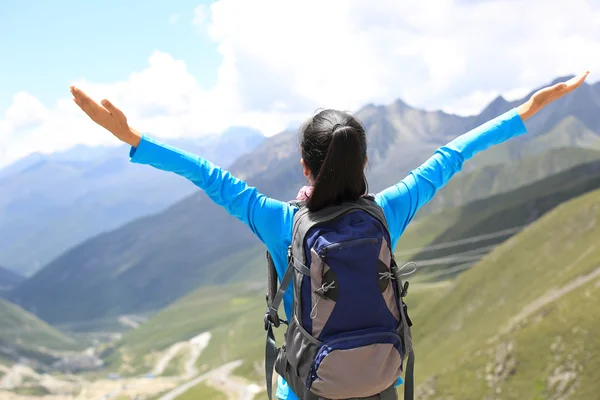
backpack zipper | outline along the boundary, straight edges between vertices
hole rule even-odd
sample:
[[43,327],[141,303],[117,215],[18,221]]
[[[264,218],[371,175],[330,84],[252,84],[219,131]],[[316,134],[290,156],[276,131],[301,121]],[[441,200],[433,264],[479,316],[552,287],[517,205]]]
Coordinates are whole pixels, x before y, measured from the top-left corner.
[[[327,346],[331,346],[337,343],[350,340],[363,339],[375,337],[387,336],[398,340],[402,346],[402,340],[399,334],[395,332],[372,332],[374,333],[369,333],[358,335],[343,337],[338,338],[330,341],[324,342],[319,347],[318,354],[322,347]],[[308,377],[306,381],[306,387],[308,391],[312,385],[314,381],[315,369],[316,366],[314,360],[310,368]]]
[[329,250],[333,251],[340,250],[351,247],[363,244],[377,243],[381,240],[378,238],[361,238],[357,239],[353,239],[341,242],[335,243],[322,247],[320,254],[323,259]]
[[387,336],[400,339],[400,334],[393,332],[373,332],[375,333],[370,333],[359,335],[343,337],[339,338],[323,343],[323,345],[331,346],[332,345],[341,342],[350,340],[371,338],[369,337]]

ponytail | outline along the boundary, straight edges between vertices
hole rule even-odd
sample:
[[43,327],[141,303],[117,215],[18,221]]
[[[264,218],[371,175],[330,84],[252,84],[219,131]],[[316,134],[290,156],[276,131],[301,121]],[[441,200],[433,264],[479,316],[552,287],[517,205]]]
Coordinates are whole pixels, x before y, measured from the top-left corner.
[[314,212],[329,206],[346,201],[354,201],[366,194],[368,189],[364,169],[364,163],[366,159],[366,139],[362,126],[354,121],[349,124],[335,124],[331,131],[331,138],[326,155],[315,179],[313,192],[307,203],[309,210]]

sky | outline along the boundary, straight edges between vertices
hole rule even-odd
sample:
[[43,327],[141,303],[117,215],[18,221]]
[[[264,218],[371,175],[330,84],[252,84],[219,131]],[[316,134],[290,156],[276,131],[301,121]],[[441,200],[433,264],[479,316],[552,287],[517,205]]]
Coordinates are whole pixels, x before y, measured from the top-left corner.
[[438,109],[462,115],[476,114],[499,94],[514,100],[560,76],[591,70],[590,83],[600,78],[600,0],[359,0],[170,0],[105,0],[101,2],[66,0],[26,0],[0,3],[0,168],[34,152],[55,152],[77,145],[118,145],[116,139],[89,121],[70,99],[68,87],[74,83],[98,99],[108,98],[125,112],[132,127],[161,138],[194,137],[221,132],[232,126],[251,126],[270,136],[298,123],[324,107],[355,111],[367,103],[387,104],[399,98],[413,106],[430,110]]

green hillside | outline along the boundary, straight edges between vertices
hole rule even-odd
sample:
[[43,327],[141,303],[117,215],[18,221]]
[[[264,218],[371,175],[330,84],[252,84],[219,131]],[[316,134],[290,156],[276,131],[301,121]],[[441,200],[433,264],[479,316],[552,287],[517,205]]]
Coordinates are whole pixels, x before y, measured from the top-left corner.
[[[419,272],[432,273],[452,265],[457,266],[476,261],[495,245],[507,239],[520,227],[530,223],[561,203],[600,187],[600,160],[581,165],[513,191],[472,202],[466,205],[421,218],[411,224],[398,243],[396,251],[399,260],[415,260],[419,266]],[[467,239],[486,235],[492,235],[504,231],[509,233],[494,236],[488,239],[470,241]],[[460,241],[466,239],[466,243],[454,246],[444,247],[444,243]],[[422,250],[423,246],[434,246],[433,248]],[[445,261],[441,257],[450,258]]]
[[496,249],[474,268],[460,276],[453,286],[432,304],[413,313],[415,343],[418,356],[417,372],[421,393],[420,399],[449,398],[473,399],[504,398],[538,399],[549,398],[589,399],[597,395],[600,385],[596,375],[600,362],[600,325],[597,311],[600,298],[600,191],[594,191],[562,205]]
[[[245,361],[236,373],[260,384],[262,380],[265,337],[263,322],[265,306],[265,289],[255,285],[234,285],[221,287],[201,288],[183,298],[165,309],[138,329],[128,332],[114,348],[106,351],[105,358],[111,367],[125,374],[139,374],[149,371],[159,357],[170,345],[193,338],[202,332],[211,331],[212,338],[208,347],[202,354],[197,363],[200,369],[214,368],[231,361],[240,359]],[[411,305],[417,310],[430,304],[435,295],[446,287],[447,283],[417,284],[411,287]],[[283,329],[279,329],[276,334],[282,341]],[[173,362],[183,362],[174,358]]]
[[209,346],[202,354],[198,362],[200,369],[213,368],[237,359],[257,360],[263,355],[264,349],[259,345],[264,343],[263,317],[265,306],[265,283],[209,287],[198,289],[166,308],[138,329],[129,332],[112,348],[105,352],[105,359],[115,369],[124,374],[137,374],[150,371],[161,353],[175,343],[188,340],[204,332],[210,332],[212,336]]
[[49,361],[53,357],[48,355],[46,350],[71,350],[76,348],[77,344],[73,339],[69,338],[28,312],[11,303],[0,299],[0,362],[4,361],[8,362],[17,360],[21,356],[34,359],[40,361]]
[[[597,123],[591,121],[588,115],[579,115],[575,112],[571,114],[560,113],[563,115],[546,113],[542,118],[533,120],[527,124],[529,134],[503,143],[475,156],[472,161],[473,166],[494,165],[515,161],[545,153],[551,150],[567,147],[575,147],[600,150],[600,137],[597,133]],[[544,119],[550,119],[545,123]],[[586,123],[581,122],[586,119]],[[578,101],[583,100],[579,97]]]

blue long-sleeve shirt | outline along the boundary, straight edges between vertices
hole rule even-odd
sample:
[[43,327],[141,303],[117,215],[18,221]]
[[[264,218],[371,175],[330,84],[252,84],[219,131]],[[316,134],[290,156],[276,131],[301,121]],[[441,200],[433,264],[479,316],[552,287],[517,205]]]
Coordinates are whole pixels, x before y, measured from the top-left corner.
[[[200,188],[217,204],[225,208],[230,214],[243,222],[264,243],[271,254],[280,280],[283,276],[287,267],[287,250],[291,242],[293,220],[297,208],[281,201],[266,197],[255,188],[201,157],[159,142],[144,134],[137,148],[132,148],[130,152],[131,162],[151,165],[161,170],[173,172],[188,179]],[[479,152],[516,136],[526,133],[526,128],[516,109],[514,109],[460,136],[446,145],[441,147],[423,164],[409,173],[407,177],[376,195],[374,200],[383,210],[387,220],[394,249],[399,238],[420,207],[427,203],[439,189],[447,183],[453,175],[461,170],[464,162]],[[276,396],[283,400],[296,400],[297,398],[280,378]],[[283,302],[286,315],[290,317],[292,308],[293,292],[290,286],[285,294]]]

